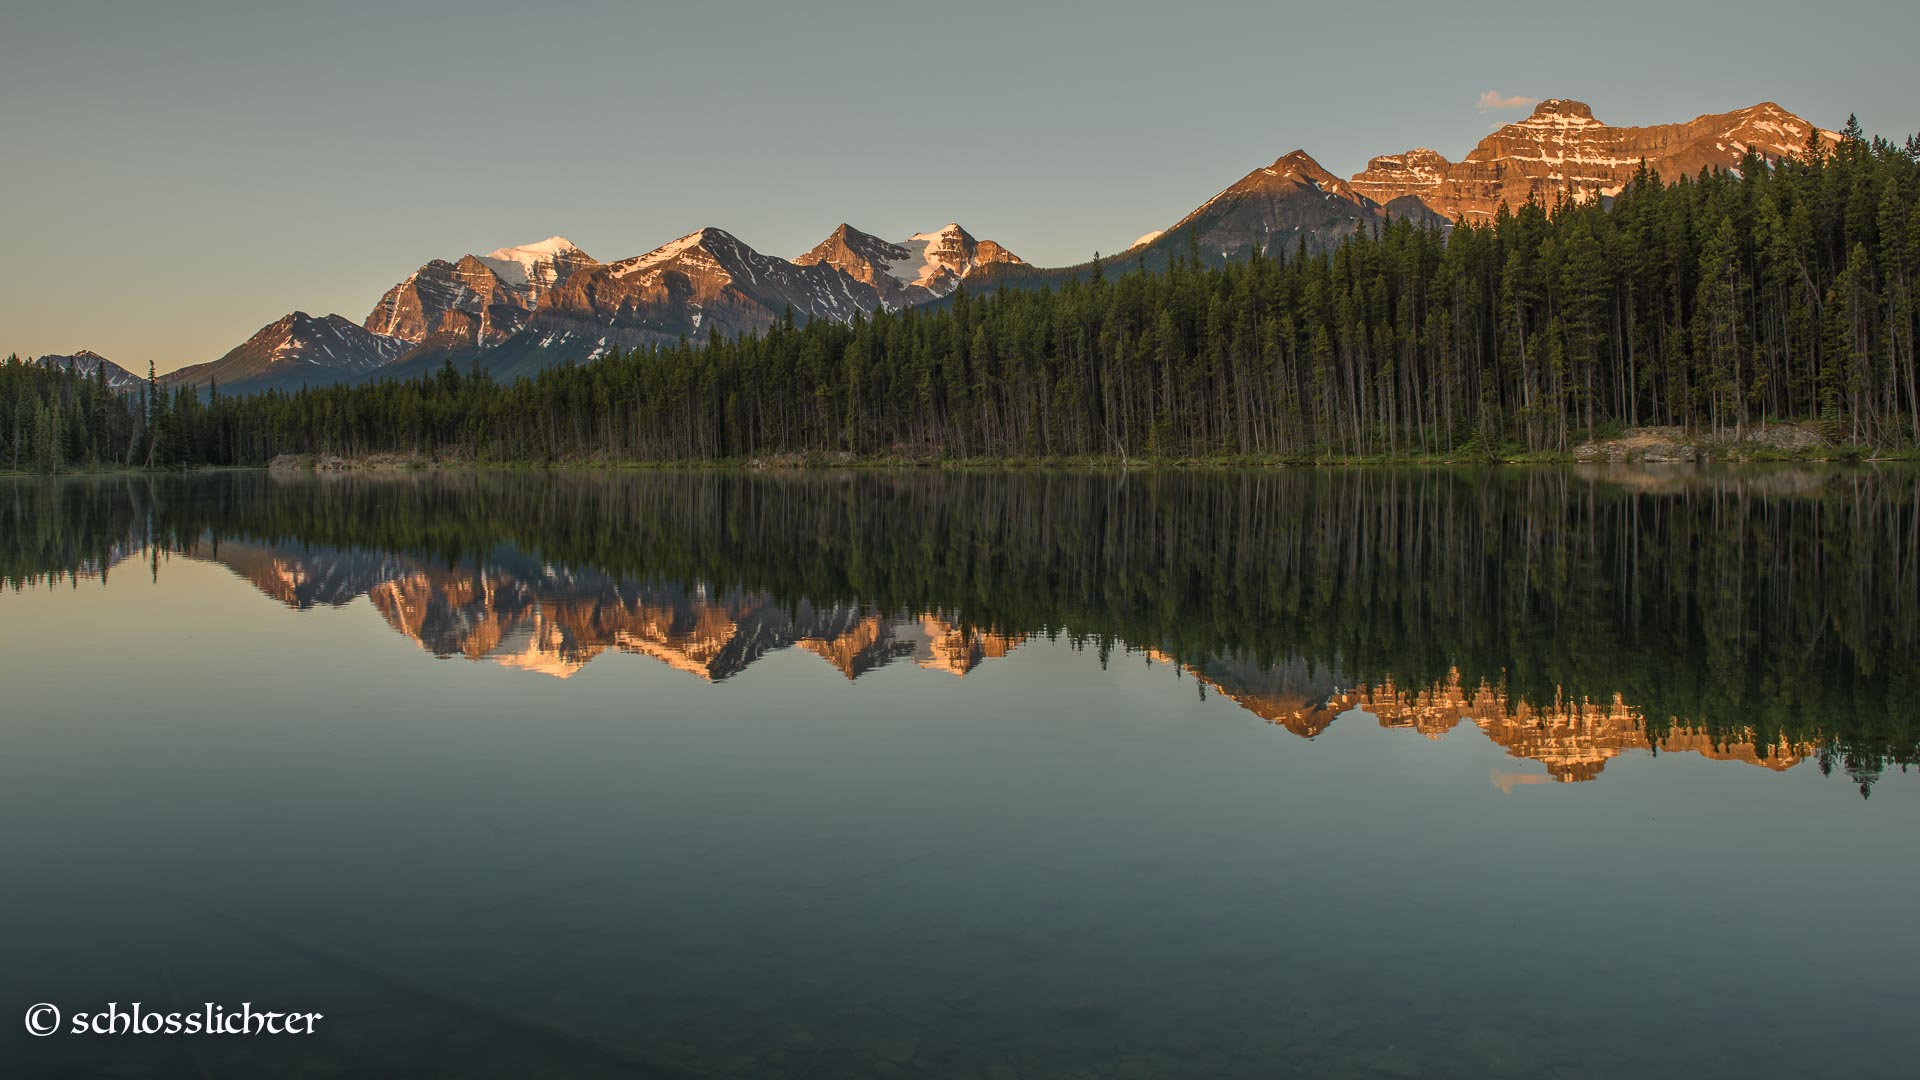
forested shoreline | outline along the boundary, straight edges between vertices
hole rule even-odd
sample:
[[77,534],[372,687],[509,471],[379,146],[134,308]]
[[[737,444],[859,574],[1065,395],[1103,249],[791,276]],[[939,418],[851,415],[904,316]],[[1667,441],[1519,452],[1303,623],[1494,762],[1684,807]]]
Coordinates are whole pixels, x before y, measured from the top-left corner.
[[476,461],[728,462],[782,456],[904,460],[1276,460],[1553,455],[1626,428],[1657,424],[1723,442],[1772,420],[1813,425],[1842,454],[1919,449],[1920,141],[1865,140],[1853,124],[1837,150],[1668,181],[1646,168],[1610,203],[1527,205],[1488,224],[1443,230],[1396,221],[1330,251],[1208,265],[1197,249],[1160,272],[1111,264],[1057,288],[958,294],[939,309],[881,313],[846,324],[784,320],[760,335],[614,353],[506,384],[448,362],[436,376],[237,397],[214,386],[115,392],[98,378],[10,361],[0,367],[0,468],[51,472],[76,468],[264,464],[276,456],[402,454]]

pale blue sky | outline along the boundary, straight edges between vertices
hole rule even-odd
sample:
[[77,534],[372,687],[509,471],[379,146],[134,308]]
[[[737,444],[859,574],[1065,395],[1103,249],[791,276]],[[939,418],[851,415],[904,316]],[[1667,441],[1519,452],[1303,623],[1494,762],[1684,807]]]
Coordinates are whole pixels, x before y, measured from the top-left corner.
[[1525,114],[1477,110],[1482,93],[1584,99],[1608,123],[1662,123],[1771,100],[1831,128],[1855,110],[1869,131],[1899,138],[1920,128],[1920,87],[1911,65],[1920,7],[1908,2],[1519,4],[1039,4],[527,4],[28,3],[0,0],[0,197],[8,257],[0,266],[0,349],[29,355],[92,348],[138,371],[212,359],[288,309],[363,317],[383,290],[425,261],[563,234],[603,260],[635,254],[703,225],[721,225],[768,254],[796,256],[842,221],[894,239],[953,220],[1039,264],[1071,263],[1164,226],[1247,171],[1299,146],[1343,176],[1373,156],[1424,144],[1457,159],[1496,122]]

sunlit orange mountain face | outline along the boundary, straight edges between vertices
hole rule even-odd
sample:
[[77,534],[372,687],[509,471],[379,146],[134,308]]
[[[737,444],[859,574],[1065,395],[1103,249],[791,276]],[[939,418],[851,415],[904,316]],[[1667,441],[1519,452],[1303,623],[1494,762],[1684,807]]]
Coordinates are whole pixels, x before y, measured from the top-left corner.
[[[844,224],[794,260],[762,252],[721,227],[701,227],[640,254],[601,262],[561,235],[496,250],[431,258],[389,287],[359,321],[341,314],[284,313],[218,358],[182,367],[162,377],[168,385],[243,392],[407,378],[473,364],[502,380],[623,350],[767,331],[786,317],[842,323],[943,301],[963,285],[977,292],[1005,285],[1056,284],[1088,275],[1091,266],[1033,267],[1002,244],[952,223],[895,241]],[[1609,124],[1585,102],[1552,97],[1537,103],[1528,117],[1499,126],[1456,161],[1426,146],[1372,156],[1363,171],[1343,180],[1299,148],[1259,165],[1172,223],[1158,222],[1118,257],[1120,262],[1159,268],[1178,256],[1225,264],[1257,252],[1277,258],[1326,249],[1394,220],[1440,229],[1492,222],[1504,209],[1611,200],[1634,182],[1672,181],[1716,170],[1748,170],[1828,152],[1843,138],[1772,101],[1647,127]],[[114,384],[138,385],[136,374],[85,351],[38,358],[49,366],[101,367]]]
[[[798,648],[855,681],[887,668],[918,672],[926,695],[946,692],[932,673],[978,680],[1036,639],[1096,650],[1107,664],[1148,663],[1303,739],[1365,721],[1438,739],[1470,725],[1513,758],[1542,767],[1496,783],[1593,781],[1620,755],[1683,753],[1781,771],[1809,760],[1861,783],[1915,760],[1913,656],[1920,643],[1916,475],[1792,470],[1735,474],[1365,472],[1160,474],[545,475],[465,474],[330,479],[233,476],[201,481],[190,499],[163,482],[40,483],[0,488],[6,520],[60,521],[60,530],[11,529],[2,571],[11,584],[163,572],[174,557],[216,564],[288,608],[360,607],[435,657],[490,663],[566,679],[592,663],[657,663],[712,683],[740,676],[771,653]],[[1770,569],[1783,549],[1811,557],[1817,583],[1780,581]]]

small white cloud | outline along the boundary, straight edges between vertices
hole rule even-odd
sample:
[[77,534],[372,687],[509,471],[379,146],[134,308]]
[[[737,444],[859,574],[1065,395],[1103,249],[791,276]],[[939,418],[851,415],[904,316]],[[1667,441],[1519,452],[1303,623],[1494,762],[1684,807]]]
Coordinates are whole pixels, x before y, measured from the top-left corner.
[[1519,95],[1502,95],[1496,91],[1490,90],[1483,93],[1478,100],[1476,107],[1479,112],[1509,109],[1528,108],[1538,104],[1537,99]]

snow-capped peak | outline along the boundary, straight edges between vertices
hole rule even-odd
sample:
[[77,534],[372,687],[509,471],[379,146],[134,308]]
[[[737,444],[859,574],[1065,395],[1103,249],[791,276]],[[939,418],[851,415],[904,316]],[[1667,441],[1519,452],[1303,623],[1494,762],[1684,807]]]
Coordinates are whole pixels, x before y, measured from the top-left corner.
[[553,236],[535,243],[502,248],[490,253],[489,258],[512,259],[527,256],[549,256],[563,252],[576,252],[582,249],[562,236]]
[[954,221],[937,230],[915,234],[897,245],[907,251],[907,258],[887,265],[886,272],[901,283],[938,291],[946,279],[964,277],[973,267],[971,237]]
[[564,237],[554,236],[535,243],[501,248],[478,258],[509,284],[548,287],[555,283],[559,275],[556,264],[560,258],[570,256],[587,257],[580,248]]

